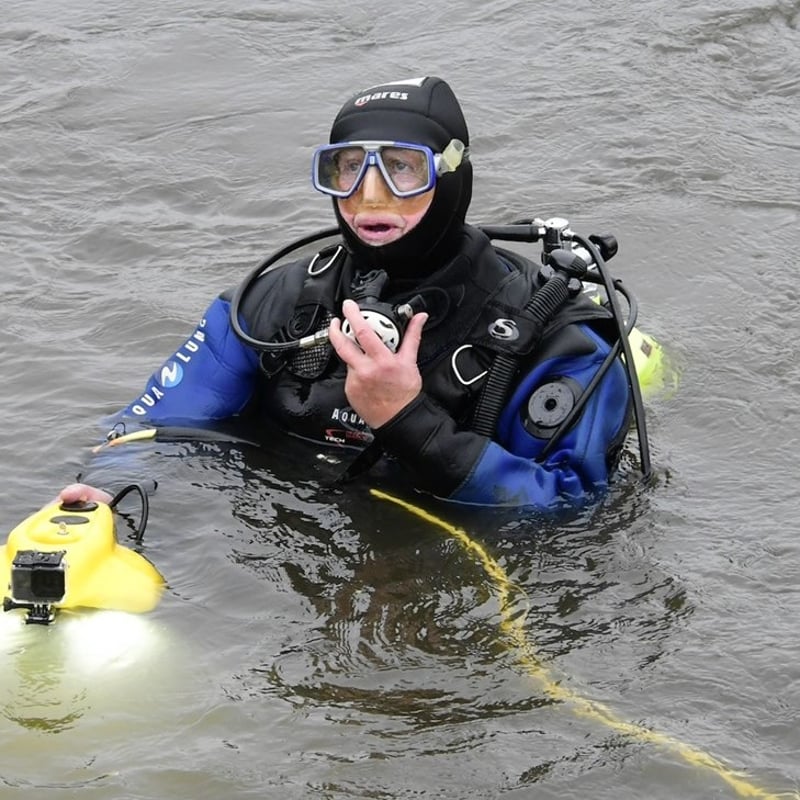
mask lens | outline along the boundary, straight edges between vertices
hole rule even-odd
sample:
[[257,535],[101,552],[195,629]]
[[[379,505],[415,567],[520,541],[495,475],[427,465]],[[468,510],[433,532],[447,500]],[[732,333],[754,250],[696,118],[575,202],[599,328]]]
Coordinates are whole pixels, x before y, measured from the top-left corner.
[[356,188],[361,179],[365,166],[367,154],[364,148],[348,146],[342,147],[321,148],[316,154],[314,168],[314,185],[321,191],[338,196],[347,196]]
[[423,192],[432,187],[431,160],[426,152],[421,149],[404,147],[387,147],[381,148],[380,157],[383,167],[382,172],[390,187],[396,195],[401,196]]

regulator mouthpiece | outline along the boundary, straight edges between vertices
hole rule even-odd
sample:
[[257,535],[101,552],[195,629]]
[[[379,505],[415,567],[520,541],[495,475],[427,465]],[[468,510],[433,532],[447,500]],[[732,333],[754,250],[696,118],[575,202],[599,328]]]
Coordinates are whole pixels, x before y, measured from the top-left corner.
[[[360,276],[352,287],[352,299],[357,302],[362,316],[387,348],[393,352],[397,351],[408,323],[415,313],[424,309],[425,303],[421,295],[416,295],[407,302],[399,305],[392,305],[379,299],[388,281],[388,274],[383,270],[373,270]],[[359,344],[349,320],[344,319],[342,325],[342,333]]]

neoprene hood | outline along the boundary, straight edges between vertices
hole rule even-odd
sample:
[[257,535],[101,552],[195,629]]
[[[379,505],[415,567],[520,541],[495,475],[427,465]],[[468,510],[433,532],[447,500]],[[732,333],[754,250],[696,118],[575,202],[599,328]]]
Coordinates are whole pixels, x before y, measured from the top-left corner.
[[[450,86],[437,76],[381,84],[362,91],[348,99],[335,118],[330,133],[330,143],[377,140],[400,141],[425,145],[440,154],[452,139],[459,139],[468,148],[469,134],[461,107]],[[367,245],[358,238],[341,217],[336,200],[332,203],[346,245],[360,267],[385,269],[392,277],[423,277],[443,265],[456,251],[472,192],[472,170],[470,160],[466,157],[457,169],[438,178],[431,205],[422,220],[408,233],[398,240],[378,247]]]

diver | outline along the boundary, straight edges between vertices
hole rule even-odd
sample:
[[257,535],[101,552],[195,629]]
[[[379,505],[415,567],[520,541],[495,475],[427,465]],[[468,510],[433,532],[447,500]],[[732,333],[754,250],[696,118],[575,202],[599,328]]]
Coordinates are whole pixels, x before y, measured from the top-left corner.
[[[216,298],[187,340],[152,375],[141,394],[119,414],[127,426],[191,425],[236,418],[261,431],[272,427],[351,456],[349,475],[373,469],[378,462],[405,473],[416,489],[456,503],[548,509],[583,504],[606,489],[631,426],[634,392],[619,346],[620,329],[607,305],[592,302],[579,290],[585,264],[566,250],[555,248],[541,264],[494,245],[484,231],[465,222],[473,191],[469,131],[459,103],[448,83],[436,76],[385,83],[357,93],[346,101],[334,119],[328,143],[315,149],[311,177],[315,190],[331,197],[338,229],[335,242],[286,263],[266,262],[243,283]],[[87,482],[63,488],[61,501],[108,501],[109,494]]]

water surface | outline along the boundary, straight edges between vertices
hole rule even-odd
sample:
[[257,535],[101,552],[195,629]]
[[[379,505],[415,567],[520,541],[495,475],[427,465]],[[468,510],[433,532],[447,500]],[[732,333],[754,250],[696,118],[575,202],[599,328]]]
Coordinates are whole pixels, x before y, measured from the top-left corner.
[[[368,84],[433,73],[450,80],[468,115],[476,177],[471,222],[501,222],[524,216],[565,216],[582,235],[612,231],[621,243],[612,268],[638,295],[642,326],[664,345],[680,375],[679,389],[647,400],[656,481],[643,488],[628,474],[599,508],[560,522],[428,507],[482,545],[509,581],[500,585],[480,557],[444,529],[369,494],[369,478],[344,492],[324,488],[324,477],[335,465],[272,454],[235,442],[161,442],[136,449],[131,470],[157,480],[145,550],[169,580],[169,590],[155,613],[133,619],[87,614],[44,630],[0,618],[0,734],[4,743],[0,796],[372,798],[698,798],[738,796],[721,772],[735,768],[757,795],[792,790],[798,781],[797,567],[797,282],[800,167],[800,3],[783,1],[588,3],[328,4],[315,0],[280,2],[51,3],[6,0],[0,28],[0,289],[4,297],[2,473],[7,531],[85,468],[105,415],[137,396],[151,370],[183,340],[216,293],[241,279],[263,256],[295,237],[332,224],[331,206],[308,186],[308,164],[345,95]],[[552,680],[629,722],[674,738],[672,747],[619,729],[552,695]],[[719,768],[692,763],[687,747],[719,758]],[[507,631],[509,618],[522,627],[527,649]]]

